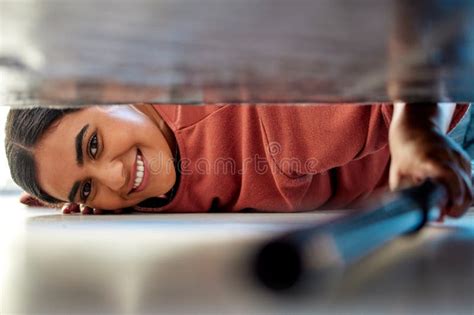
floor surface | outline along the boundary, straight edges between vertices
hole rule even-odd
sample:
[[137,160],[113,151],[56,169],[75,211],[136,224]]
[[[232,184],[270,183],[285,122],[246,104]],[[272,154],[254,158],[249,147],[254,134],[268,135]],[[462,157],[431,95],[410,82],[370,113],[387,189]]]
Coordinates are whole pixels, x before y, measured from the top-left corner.
[[260,286],[249,271],[254,251],[264,241],[287,229],[331,219],[340,212],[293,214],[147,214],[90,216],[74,215],[62,215],[52,209],[28,209],[17,202],[17,195],[2,196],[2,209],[0,213],[0,296],[1,314],[148,314],[224,314],[314,314],[318,312],[331,314],[472,314],[474,307],[472,296],[474,289],[474,211],[459,220],[449,220],[442,224],[432,224],[417,235],[398,238],[343,273],[337,283],[323,291],[316,289],[290,294],[275,294]]

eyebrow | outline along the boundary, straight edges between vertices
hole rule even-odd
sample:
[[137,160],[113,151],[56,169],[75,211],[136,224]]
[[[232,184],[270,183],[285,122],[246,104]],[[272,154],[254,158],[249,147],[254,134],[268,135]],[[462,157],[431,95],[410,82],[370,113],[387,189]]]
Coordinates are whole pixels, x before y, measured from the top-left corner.
[[[87,130],[90,124],[86,124],[78,133],[75,138],[76,160],[78,166],[82,167],[83,163],[83,141],[84,135]],[[76,181],[73,185],[68,196],[68,199],[71,203],[75,201],[74,200],[80,185],[80,181]]]
[[76,157],[76,161],[79,166],[82,166],[83,164],[83,151],[82,149],[83,145],[83,141],[84,135],[87,130],[89,126],[89,124],[86,124],[79,132],[76,137],[75,139]]
[[73,186],[68,196],[68,198],[69,202],[73,203],[81,182],[77,181],[73,184]]

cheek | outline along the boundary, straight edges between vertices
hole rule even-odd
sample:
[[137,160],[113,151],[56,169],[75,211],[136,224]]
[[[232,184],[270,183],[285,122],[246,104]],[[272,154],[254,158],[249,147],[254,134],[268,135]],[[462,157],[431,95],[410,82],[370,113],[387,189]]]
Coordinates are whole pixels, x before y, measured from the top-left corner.
[[142,140],[140,136],[134,129],[129,126],[122,125],[116,126],[109,125],[107,129],[103,129],[100,135],[101,144],[103,147],[104,153],[109,154],[115,155],[120,154],[125,154],[131,149],[135,146],[140,144]]
[[123,131],[120,136],[119,141],[123,143],[128,143],[131,145],[142,145],[154,147],[157,143],[156,138],[153,134],[157,131],[144,123],[144,124],[136,126],[137,125],[128,125],[127,128],[122,128]]
[[130,207],[136,204],[137,203],[129,200],[124,200],[119,197],[115,195],[106,195],[104,194],[92,204],[88,205],[89,207],[106,210],[114,210],[123,208]]

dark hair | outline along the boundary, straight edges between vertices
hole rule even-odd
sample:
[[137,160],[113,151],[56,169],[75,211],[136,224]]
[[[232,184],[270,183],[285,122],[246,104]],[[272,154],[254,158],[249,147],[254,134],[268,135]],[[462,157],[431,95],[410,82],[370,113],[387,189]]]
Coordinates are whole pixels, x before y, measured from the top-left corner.
[[64,202],[57,199],[44,192],[40,187],[37,181],[34,154],[33,152],[36,145],[51,125],[67,114],[80,110],[82,108],[66,108],[60,109],[56,108],[36,107],[38,108],[18,109],[11,109],[8,113],[5,130],[5,149],[10,170],[11,176],[15,183],[31,195],[45,202],[52,204],[57,204]]

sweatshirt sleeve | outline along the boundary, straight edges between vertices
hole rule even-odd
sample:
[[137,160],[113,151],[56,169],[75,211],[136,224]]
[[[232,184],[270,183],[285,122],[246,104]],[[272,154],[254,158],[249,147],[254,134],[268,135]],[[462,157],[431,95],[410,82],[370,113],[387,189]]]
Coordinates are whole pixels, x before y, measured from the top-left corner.
[[386,107],[391,105],[376,104],[372,105],[318,105],[266,106],[262,108],[260,116],[263,125],[263,129],[271,157],[287,176],[297,176],[312,173],[319,173],[335,167],[341,166],[353,160],[359,159],[385,147],[388,142],[388,129],[390,121],[390,109]]
[[[385,148],[388,144],[388,133],[393,111],[393,105],[389,104],[356,105],[343,104],[341,105],[304,105],[282,106],[264,106],[260,108],[260,116],[267,147],[267,153],[285,175],[292,177],[298,177],[302,175],[320,173],[336,167],[343,166],[351,161],[360,159]],[[462,118],[468,107],[464,105],[458,105],[454,114],[450,129],[454,128]]]

